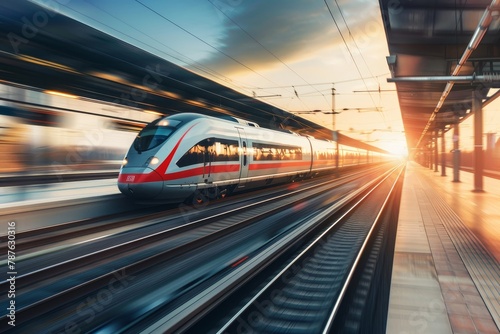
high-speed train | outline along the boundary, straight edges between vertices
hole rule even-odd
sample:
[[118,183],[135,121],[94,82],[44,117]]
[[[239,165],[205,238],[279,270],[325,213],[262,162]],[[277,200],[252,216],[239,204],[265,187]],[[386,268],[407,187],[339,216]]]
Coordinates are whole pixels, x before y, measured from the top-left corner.
[[[220,118],[191,113],[183,113],[156,119],[140,131],[125,157],[119,174],[118,183],[119,190],[127,196],[141,200],[160,200],[166,202],[181,202],[191,197],[200,202],[204,198],[223,197],[236,189],[285,181],[291,181],[334,169],[339,165],[366,163],[367,154],[354,148],[343,147],[332,141],[320,140],[291,133],[261,128],[257,124],[232,117]],[[335,160],[338,154],[339,161]]]

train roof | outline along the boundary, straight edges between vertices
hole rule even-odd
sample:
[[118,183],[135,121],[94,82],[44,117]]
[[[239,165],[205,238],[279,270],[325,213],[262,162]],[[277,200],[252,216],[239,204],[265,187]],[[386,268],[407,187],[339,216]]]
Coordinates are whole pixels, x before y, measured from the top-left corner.
[[180,114],[176,114],[168,116],[169,119],[173,119],[178,120],[183,122],[187,122],[191,121],[195,119],[204,118],[212,118],[224,120],[252,127],[260,128],[260,127],[257,123],[249,121],[235,117],[227,115],[214,116],[210,116],[202,114],[192,113],[178,113]]
[[208,118],[208,116],[202,114],[190,113],[180,113],[178,114],[174,114],[167,117],[167,118],[176,120],[184,122],[189,122],[196,119],[203,118]]

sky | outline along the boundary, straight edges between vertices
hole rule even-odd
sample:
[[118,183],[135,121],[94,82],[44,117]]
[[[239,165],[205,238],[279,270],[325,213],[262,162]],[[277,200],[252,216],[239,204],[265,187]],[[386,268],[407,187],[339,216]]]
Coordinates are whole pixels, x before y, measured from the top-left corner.
[[[182,0],[59,0],[59,12],[217,82],[329,128],[333,127],[346,135],[396,153],[406,153],[406,141],[394,84],[385,82],[390,75],[386,60],[388,50],[379,7],[377,0]],[[338,115],[324,114],[332,111],[332,104]],[[32,0],[43,5],[47,0]],[[332,87],[336,94],[332,98]]]

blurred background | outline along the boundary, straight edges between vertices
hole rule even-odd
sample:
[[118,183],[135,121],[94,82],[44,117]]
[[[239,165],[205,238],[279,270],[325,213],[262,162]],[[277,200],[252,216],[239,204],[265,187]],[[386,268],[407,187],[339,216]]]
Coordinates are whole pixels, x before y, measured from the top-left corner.
[[[12,85],[0,84],[0,153],[2,157],[0,171],[4,176],[51,173],[58,174],[79,171],[95,171],[118,170],[125,154],[138,131],[147,123],[157,118],[158,115],[145,113],[129,107],[94,101],[52,91],[38,91]],[[135,121],[123,119],[123,114],[132,117]]]

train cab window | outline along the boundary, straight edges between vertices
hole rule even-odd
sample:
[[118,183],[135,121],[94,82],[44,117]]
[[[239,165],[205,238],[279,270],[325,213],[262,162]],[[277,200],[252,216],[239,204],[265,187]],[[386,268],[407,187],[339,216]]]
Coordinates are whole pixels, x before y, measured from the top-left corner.
[[137,152],[141,152],[149,150],[158,146],[165,142],[170,135],[181,125],[181,121],[165,118],[161,118],[149,124],[139,132],[138,136],[135,139],[133,145]]
[[205,164],[222,161],[239,161],[238,145],[238,141],[218,138],[207,138],[192,146],[177,162],[177,166],[182,167],[198,164]]

